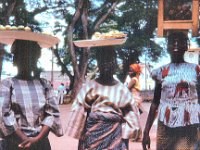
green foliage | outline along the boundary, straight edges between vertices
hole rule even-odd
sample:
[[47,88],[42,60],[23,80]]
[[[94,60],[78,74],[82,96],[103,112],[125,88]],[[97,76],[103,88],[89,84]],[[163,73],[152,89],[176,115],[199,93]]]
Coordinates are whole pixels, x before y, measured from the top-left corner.
[[[109,30],[116,29],[122,31],[126,33],[128,38],[125,44],[121,46],[117,46],[116,49],[118,49],[118,58],[120,63],[124,65],[120,67],[118,74],[122,74],[124,76],[130,63],[139,62],[139,57],[145,53],[153,61],[157,60],[161,53],[162,48],[153,41],[149,39],[155,37],[155,30],[157,26],[157,0],[121,0],[119,5],[115,9],[100,26],[96,31],[94,28],[95,24],[97,23],[104,13],[108,11],[114,1],[115,0],[95,0],[89,1],[88,18],[88,28],[89,38],[91,38],[92,34],[97,31],[104,32],[108,32]],[[67,35],[67,27],[73,18],[73,15],[76,9],[77,5],[77,1],[71,0],[66,1],[66,0],[51,1],[45,0],[17,0],[14,8],[10,17],[9,21],[11,25],[25,25],[32,26],[36,31],[40,31],[42,27],[49,24],[40,23],[35,20],[35,16],[39,14],[49,15],[56,20],[53,27],[54,33],[62,34],[64,39],[63,47],[58,49],[58,53],[64,54],[60,57],[67,68],[71,63],[71,58],[69,55],[67,41],[66,43]],[[76,24],[73,33],[73,40],[77,40],[84,39],[83,32],[83,25],[80,19]],[[0,10],[0,15],[4,17],[11,4],[16,1],[10,0],[2,0],[0,3],[3,7]],[[88,72],[93,71],[96,66],[95,61],[94,54],[95,50],[91,50],[88,66]],[[76,56],[79,60],[82,53],[82,49],[76,48]],[[6,25],[6,22],[3,17],[0,17],[0,24]],[[81,68],[81,63],[78,67]],[[62,53],[64,49],[65,53]]]
[[128,39],[127,40],[125,44],[120,47],[117,47],[118,51],[118,58],[122,60],[123,67],[119,70],[120,78],[123,80],[126,75],[128,68],[131,63],[138,63],[140,62],[139,57],[145,54],[148,55],[149,60],[154,61],[156,61],[162,53],[162,48],[157,44],[153,41],[149,40],[155,37],[155,30],[157,26],[157,1],[137,0],[123,0],[118,6],[115,11],[106,21],[101,27],[101,31],[107,31],[111,28],[116,29],[122,31],[127,34]]

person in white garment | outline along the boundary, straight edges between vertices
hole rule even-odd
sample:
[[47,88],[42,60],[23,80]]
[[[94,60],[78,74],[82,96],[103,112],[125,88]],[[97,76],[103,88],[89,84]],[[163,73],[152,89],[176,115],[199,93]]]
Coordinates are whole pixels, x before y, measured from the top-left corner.
[[59,104],[63,104],[64,100],[65,88],[64,84],[62,82],[58,87],[58,102]]
[[154,95],[144,131],[142,145],[143,143],[143,149],[146,150],[150,147],[150,138],[149,133],[154,121],[156,117],[158,117],[157,140],[157,150],[191,150],[195,148],[199,139],[198,135],[200,124],[200,66],[196,64],[186,62],[184,59],[184,54],[188,49],[188,38],[186,33],[180,32],[176,32],[174,31],[168,35],[167,41],[167,45],[168,51],[171,57],[171,62],[152,71],[152,77],[156,83]]

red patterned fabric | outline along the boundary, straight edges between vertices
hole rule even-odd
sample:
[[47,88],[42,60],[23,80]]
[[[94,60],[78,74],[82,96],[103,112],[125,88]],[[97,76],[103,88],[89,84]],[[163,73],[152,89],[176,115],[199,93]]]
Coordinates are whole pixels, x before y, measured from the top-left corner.
[[154,79],[162,85],[162,88],[160,102],[158,110],[159,111],[158,116],[159,121],[163,122],[166,126],[173,128],[191,125],[196,124],[200,124],[199,116],[200,110],[200,105],[198,102],[198,92],[200,88],[200,84],[197,79],[199,77],[200,69],[198,65],[190,63],[179,63],[181,64],[170,63],[152,71],[152,75],[153,79]]

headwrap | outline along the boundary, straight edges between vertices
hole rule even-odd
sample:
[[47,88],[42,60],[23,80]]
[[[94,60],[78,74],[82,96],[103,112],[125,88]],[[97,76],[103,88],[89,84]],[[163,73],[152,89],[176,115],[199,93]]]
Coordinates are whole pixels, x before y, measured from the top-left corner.
[[140,65],[138,64],[131,64],[130,67],[133,71],[137,73],[141,73],[142,71],[142,69]]

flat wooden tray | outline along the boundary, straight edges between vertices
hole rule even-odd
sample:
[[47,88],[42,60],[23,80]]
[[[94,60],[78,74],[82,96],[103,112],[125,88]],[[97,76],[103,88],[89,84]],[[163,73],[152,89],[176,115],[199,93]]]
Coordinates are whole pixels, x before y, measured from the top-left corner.
[[60,40],[58,38],[51,35],[44,34],[40,33],[30,32],[32,31],[15,30],[11,31],[13,30],[0,30],[0,43],[11,45],[13,44],[11,43],[13,43],[15,39],[27,40],[34,41],[38,42],[41,47],[44,48],[49,48],[54,45],[58,43],[59,43]]
[[125,43],[125,42],[127,38],[114,39],[114,38],[112,39],[107,39],[91,40],[82,40],[74,41],[75,46],[80,47],[94,47],[103,46],[116,45],[120,45],[124,43]]

